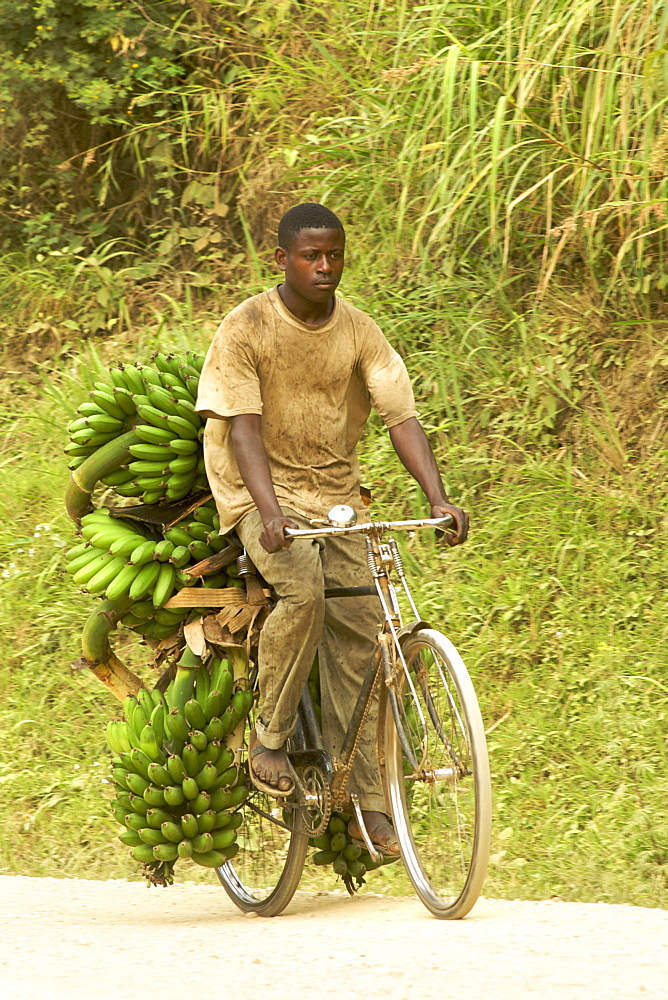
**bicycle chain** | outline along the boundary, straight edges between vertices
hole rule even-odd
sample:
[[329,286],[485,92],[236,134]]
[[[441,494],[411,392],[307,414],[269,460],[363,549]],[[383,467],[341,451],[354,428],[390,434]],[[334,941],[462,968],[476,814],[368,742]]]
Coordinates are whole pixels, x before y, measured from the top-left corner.
[[335,773],[332,783],[332,806],[337,806],[337,811],[342,808],[345,802],[345,796],[347,785],[358,748],[372,708],[381,673],[380,665],[376,673],[367,704],[359,724],[348,764]]

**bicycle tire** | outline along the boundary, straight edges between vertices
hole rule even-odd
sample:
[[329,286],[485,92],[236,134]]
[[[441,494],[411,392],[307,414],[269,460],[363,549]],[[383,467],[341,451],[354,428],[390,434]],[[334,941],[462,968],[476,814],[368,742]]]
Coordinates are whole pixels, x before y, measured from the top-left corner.
[[476,695],[465,665],[451,642],[442,633],[425,628],[403,638],[401,646],[411,681],[398,661],[396,699],[385,691],[380,736],[388,800],[407,873],[421,902],[439,919],[457,919],[466,915],[477,901],[487,870],[491,829],[491,785],[485,733]]
[[[243,822],[239,829],[238,838],[240,850],[233,860],[216,869],[219,880],[232,901],[242,912],[253,912],[264,917],[272,917],[281,913],[290,902],[300,882],[308,848],[308,836],[298,832],[288,831],[254,809],[258,809],[283,820],[281,801],[257,789],[248,781],[249,797],[243,807]],[[255,724],[252,719],[248,725],[251,730]]]

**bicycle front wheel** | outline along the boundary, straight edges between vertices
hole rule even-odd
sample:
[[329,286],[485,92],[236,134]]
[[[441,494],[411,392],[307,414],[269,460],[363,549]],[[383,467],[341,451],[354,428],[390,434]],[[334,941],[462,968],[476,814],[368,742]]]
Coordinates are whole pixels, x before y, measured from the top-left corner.
[[405,637],[401,644],[407,670],[398,661],[396,687],[384,695],[383,734],[387,794],[404,862],[418,897],[437,918],[454,919],[467,915],[478,897],[487,871],[491,828],[491,790],[488,756],[483,724],[473,686],[464,663],[451,642],[438,631],[424,629]]

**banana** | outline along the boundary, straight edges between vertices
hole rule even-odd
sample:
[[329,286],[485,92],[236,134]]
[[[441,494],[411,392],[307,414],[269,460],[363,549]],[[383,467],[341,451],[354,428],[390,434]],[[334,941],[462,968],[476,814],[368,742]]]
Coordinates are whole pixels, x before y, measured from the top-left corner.
[[[215,819],[212,831],[228,827],[231,825],[233,818],[239,817],[239,819],[242,819],[241,814],[237,813],[233,814],[225,812],[221,812],[217,813],[214,813]],[[202,815],[209,815],[206,813]]]
[[182,568],[188,564],[191,560],[191,554],[188,549],[187,545],[176,545],[170,558],[170,562],[178,569]]
[[206,791],[212,787],[218,776],[218,772],[216,766],[211,762],[205,764],[203,768],[193,777],[200,791]]
[[[161,748],[162,740],[159,744],[157,737],[158,733],[150,720],[144,727],[140,735],[140,747],[145,752],[149,759],[162,764],[166,760]],[[159,727],[162,728],[162,723]]]
[[145,825],[145,819],[146,813],[149,807],[148,803],[144,800],[143,796],[139,796],[131,793],[131,804],[133,812],[141,816],[143,824]]
[[[193,778],[199,773],[201,766],[199,753],[191,743],[186,743],[181,753],[181,759],[186,770],[186,773],[189,778]],[[184,792],[188,793],[184,787]]]
[[180,526],[176,526],[168,529],[165,533],[165,538],[173,543],[177,547],[182,546],[187,547],[192,543],[193,539],[189,532],[185,527]]
[[138,367],[147,387],[154,386],[160,386],[160,377],[158,372],[148,366],[140,365]]
[[143,796],[145,790],[150,786],[150,782],[137,774],[128,772],[126,778],[126,782],[127,788],[137,796]]
[[213,741],[207,744],[206,748],[203,753],[203,757],[207,763],[216,764],[219,759],[223,749],[223,744],[219,741]]
[[124,560],[118,557],[110,556],[108,562],[98,570],[98,572],[90,579],[86,582],[86,588],[89,593],[99,593],[105,591],[107,587],[115,577],[120,570],[125,566]]
[[141,566],[153,560],[155,549],[157,542],[150,540],[141,540],[135,547],[130,554],[129,561],[132,566]]
[[[110,392],[97,389],[90,394],[93,404],[103,411],[109,416],[119,421],[124,422],[127,415],[113,395]],[[103,383],[97,383],[98,386]]]
[[170,429],[162,426],[155,426],[152,424],[140,424],[136,426],[135,430],[140,440],[146,444],[154,446],[167,446],[176,454],[178,454],[178,450],[172,447],[171,442],[173,435]]
[[139,544],[144,540],[144,536],[134,530],[126,535],[117,537],[109,547],[109,551],[114,555],[120,556],[124,558],[128,558]]
[[161,702],[154,706],[149,720],[152,727],[156,743],[161,747],[165,739],[165,709]]
[[187,526],[187,533],[190,535],[191,543],[195,541],[206,541],[207,536],[210,534],[211,529],[205,525],[193,519]]
[[156,808],[157,807],[164,807],[166,802],[163,789],[150,783],[144,791],[143,797],[148,806]]
[[94,560],[100,560],[100,551],[90,546],[89,543],[85,543],[85,550],[69,561],[66,568],[69,573],[74,575]]
[[165,604],[172,594],[175,583],[175,567],[169,562],[160,563],[159,573],[154,586],[153,593],[153,602],[156,607],[161,607]]
[[135,747],[131,749],[129,756],[135,771],[142,777],[150,781],[151,780],[148,774],[148,768],[152,761],[141,749]]
[[120,485],[121,486],[129,483],[133,480],[133,475],[129,470],[120,468],[110,473],[99,481],[104,485],[112,488]]
[[158,461],[148,461],[136,459],[129,463],[128,467],[137,478],[142,477],[160,477],[166,472],[167,466],[166,462],[162,460]]
[[162,823],[160,828],[165,840],[178,845],[183,838],[183,834],[180,825],[171,820]]
[[200,795],[200,791],[194,777],[189,776],[184,778],[182,783],[182,787],[184,794],[189,801],[195,800]]
[[215,509],[207,505],[202,505],[194,511],[193,516],[194,520],[207,526],[211,529],[213,526],[214,519],[216,515]]
[[124,421],[107,415],[106,413],[101,413],[84,418],[87,426],[95,432],[106,434],[107,433],[118,435],[122,433],[124,428]]
[[[177,708],[173,708],[166,717],[166,727],[174,738],[184,741],[188,739],[190,728],[185,718]],[[170,773],[174,776],[170,767]],[[178,779],[174,780],[182,780],[182,778]]]
[[134,417],[136,414],[136,406],[128,389],[123,386],[115,386],[112,391],[113,398],[126,417]]
[[168,466],[173,461],[175,461],[175,453],[165,444],[153,444],[142,442],[129,446],[130,454],[139,461],[162,463],[162,467]]
[[214,550],[204,542],[200,541],[192,541],[188,547],[189,551],[196,562],[198,562],[209,557],[214,554]]
[[118,767],[112,767],[112,777],[114,782],[122,789],[129,791],[130,789],[127,781],[128,773],[124,768]]
[[199,702],[194,698],[185,703],[184,710],[185,717],[189,725],[194,729],[199,730],[203,730],[207,722],[203,709]]
[[198,815],[210,809],[211,807],[211,795],[206,791],[200,791],[199,795],[193,800],[189,800],[189,807],[194,815]]
[[191,730],[188,735],[188,740],[200,753],[206,750],[209,745],[208,737],[202,732],[198,730]]
[[156,860],[153,853],[153,848],[149,845],[143,843],[140,845],[133,848],[132,853],[133,858],[137,861],[144,864],[148,864],[152,863]]
[[76,410],[79,418],[100,414],[101,412],[105,412],[97,403],[93,402],[83,401]]
[[217,816],[216,812],[210,809],[197,816],[198,834],[209,833],[213,830],[216,822]]
[[144,844],[137,831],[125,829],[118,835],[119,840],[126,846],[135,847]]
[[[203,712],[207,723],[211,721],[214,717],[220,717],[221,713],[228,707],[224,702],[224,698],[223,693],[217,690],[212,690],[203,699],[199,699],[203,706]],[[199,698],[199,691],[197,691],[198,696]]]
[[146,824],[153,829],[160,829],[163,823],[168,822],[172,820],[172,814],[164,809],[156,807],[147,808],[146,819]]
[[160,374],[160,381],[164,384],[165,378],[172,379],[180,381],[178,373],[178,366],[179,362],[177,356],[170,354],[169,356],[159,352],[154,354],[152,360],[155,366],[158,370]]
[[168,466],[170,473],[176,476],[181,476],[193,472],[197,465],[198,457],[196,453],[191,455],[183,455],[176,457],[172,457]]
[[115,559],[108,552],[100,553],[100,551],[93,548],[92,551],[94,555],[84,561],[83,565],[73,573],[73,582],[79,586],[85,586],[97,573],[101,569]]
[[115,388],[123,388],[125,385],[125,379],[122,370],[120,366],[114,366],[109,371],[110,380]]
[[146,388],[144,380],[137,365],[121,365],[120,368],[123,374],[126,387],[132,393],[144,393]]
[[200,415],[196,412],[194,404],[185,400],[180,400],[176,402],[176,407],[178,415],[192,424],[196,430],[198,430],[202,422]]
[[124,821],[127,828],[136,832],[146,827],[146,817],[135,812],[131,812],[125,816]]
[[168,785],[164,790],[165,800],[166,804],[172,808],[177,807],[183,804],[185,800],[185,796],[180,785]]
[[172,754],[167,759],[166,767],[171,777],[173,784],[180,785],[185,778],[188,777],[188,773],[182,760],[179,756]]
[[196,402],[196,395],[194,395],[190,389],[180,385],[173,385],[170,389],[171,396],[176,400],[182,400],[191,403],[193,406]]
[[[140,403],[137,406],[138,415],[147,423],[160,428],[164,428],[168,427],[172,430],[175,428],[168,422],[170,418],[160,410],[150,405],[145,405]],[[181,417],[172,417],[173,420],[181,420]],[[192,437],[193,435],[187,435]]]
[[128,593],[130,598],[134,600],[140,600],[146,596],[151,590],[155,582],[160,571],[160,562],[152,561],[141,566],[140,571],[133,581]]
[[332,863],[332,867],[335,873],[336,874],[342,876],[348,874],[348,866],[346,861],[338,853],[337,856],[333,859]]
[[166,492],[165,488],[161,487],[157,487],[156,489],[144,490],[142,492],[143,503],[148,506],[156,504],[165,496]]
[[[228,860],[228,856],[224,853],[213,850],[205,853],[200,853],[194,852],[192,856],[192,860],[199,865],[210,868],[217,868],[222,866]],[[134,848],[135,851],[141,850],[138,848]]]
[[332,864],[337,857],[338,859],[338,854],[330,850],[323,850],[315,853],[312,859],[316,865],[321,866]]
[[[123,567],[117,575],[106,588],[105,594],[108,600],[115,601],[129,593],[131,587],[141,568],[137,566],[129,565]],[[143,619],[139,619],[138,624]]]
[[169,432],[172,438],[169,443],[171,450],[178,455],[184,456],[197,455],[200,450],[200,445],[198,441],[192,438],[174,438],[170,428]]
[[199,834],[192,839],[193,850],[197,853],[206,853],[210,851],[214,848],[214,838],[209,832]]
[[168,560],[171,556],[175,548],[174,543],[164,537],[163,539],[156,544],[153,558],[162,561]]
[[196,817],[192,814],[188,813],[181,816],[181,827],[186,838],[191,840],[198,835],[198,823]]
[[[186,440],[197,439],[198,435],[198,431],[201,421],[197,416],[198,423],[196,424],[182,415],[163,415],[167,425],[174,433],[174,437],[179,437]],[[179,404],[180,407],[185,404]],[[89,420],[94,418],[85,418]]]
[[214,716],[207,724],[204,729],[204,732],[208,740],[212,742],[222,739],[229,731],[222,719]]
[[347,838],[346,833],[342,832],[343,833],[336,833],[331,839],[330,849],[337,854],[345,849],[347,842]]
[[[211,833],[213,843],[212,846],[214,850],[221,850],[231,845],[236,840],[236,829],[231,829],[229,826],[224,829],[219,829]],[[193,841],[193,845],[195,848],[195,841]]]
[[148,394],[150,405],[166,414],[173,415],[180,415],[178,405],[169,392],[161,386],[157,387],[149,387]]
[[177,849],[179,858],[192,858],[193,852],[192,845],[191,841],[187,839],[183,839],[178,845]]
[[105,733],[107,742],[112,752],[119,754],[128,752],[131,748],[127,734],[126,723],[112,720],[108,722]]
[[161,830],[148,827],[144,827],[138,831],[140,837],[143,843],[153,846],[166,843],[166,839]]

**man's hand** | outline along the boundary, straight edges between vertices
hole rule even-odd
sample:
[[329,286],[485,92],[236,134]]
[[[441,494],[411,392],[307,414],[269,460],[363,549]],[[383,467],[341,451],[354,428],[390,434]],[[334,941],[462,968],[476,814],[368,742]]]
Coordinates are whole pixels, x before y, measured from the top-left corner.
[[283,532],[286,527],[298,529],[299,525],[292,520],[281,515],[273,518],[265,523],[259,540],[264,549],[269,553],[275,553],[283,549],[287,549],[292,543],[293,539],[287,538]]
[[465,511],[449,503],[443,503],[431,506],[431,518],[443,517],[448,514],[452,516],[455,522],[455,529],[445,529],[444,541],[450,546],[462,544],[466,541],[468,535],[469,523],[469,516]]

